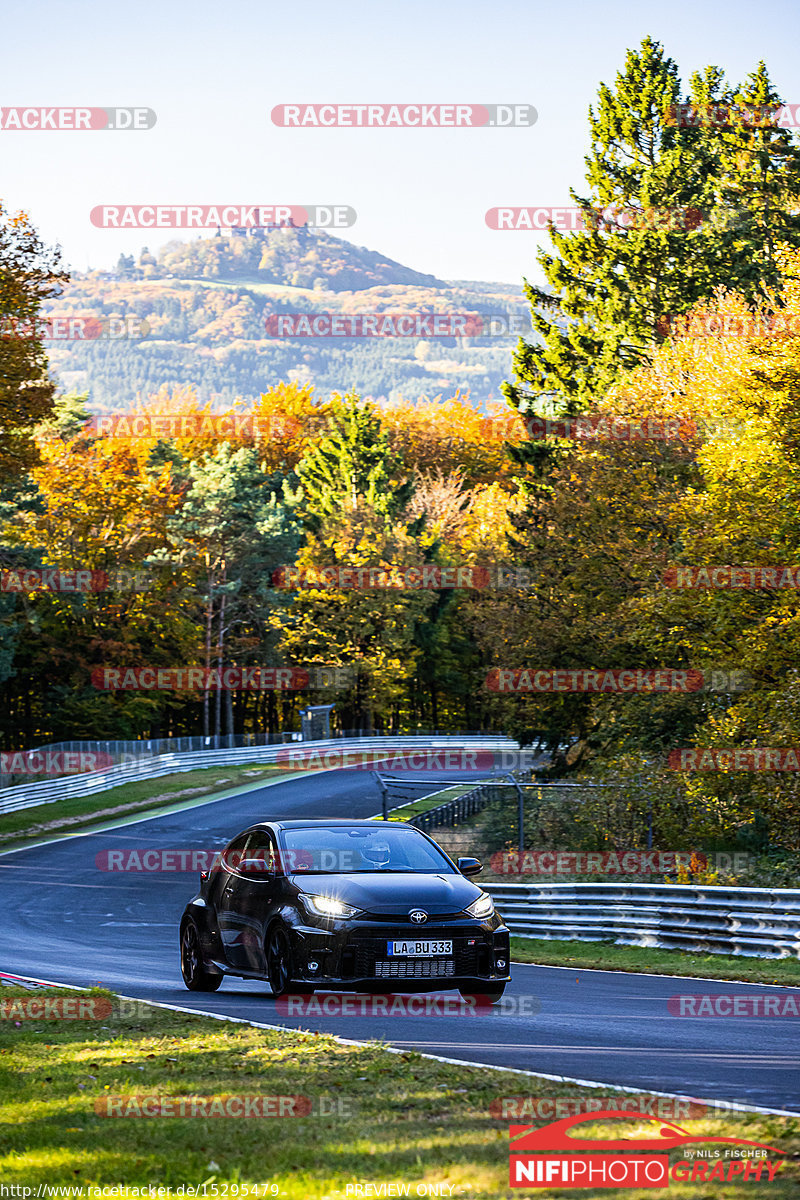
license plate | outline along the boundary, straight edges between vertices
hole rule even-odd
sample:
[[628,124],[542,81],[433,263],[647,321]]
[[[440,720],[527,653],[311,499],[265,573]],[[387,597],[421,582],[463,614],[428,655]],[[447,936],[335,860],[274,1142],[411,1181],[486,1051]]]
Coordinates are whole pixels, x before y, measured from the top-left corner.
[[389,957],[397,956],[408,957],[430,957],[447,954],[452,954],[452,940],[401,940],[388,942],[387,953]]

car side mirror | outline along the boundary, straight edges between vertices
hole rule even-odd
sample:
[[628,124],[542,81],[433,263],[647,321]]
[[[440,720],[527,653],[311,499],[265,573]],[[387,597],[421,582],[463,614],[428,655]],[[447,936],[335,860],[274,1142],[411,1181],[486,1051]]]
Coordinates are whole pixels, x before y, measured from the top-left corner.
[[457,859],[458,870],[465,876],[470,876],[482,872],[482,864],[478,859],[470,857],[461,857]]

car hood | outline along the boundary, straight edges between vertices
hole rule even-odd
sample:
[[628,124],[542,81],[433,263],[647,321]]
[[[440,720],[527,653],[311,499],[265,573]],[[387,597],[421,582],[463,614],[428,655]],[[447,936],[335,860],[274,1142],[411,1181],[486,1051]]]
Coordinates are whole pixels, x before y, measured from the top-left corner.
[[460,874],[381,873],[376,871],[333,876],[299,873],[293,874],[293,881],[304,893],[329,895],[359,909],[377,914],[406,916],[411,908],[422,908],[430,915],[455,913],[467,908],[481,893],[481,889]]

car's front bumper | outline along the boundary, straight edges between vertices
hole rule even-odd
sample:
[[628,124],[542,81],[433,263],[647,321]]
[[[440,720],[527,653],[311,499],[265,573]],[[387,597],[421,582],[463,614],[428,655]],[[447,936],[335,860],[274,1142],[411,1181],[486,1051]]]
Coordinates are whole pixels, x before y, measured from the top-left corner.
[[[331,922],[329,928],[304,924],[295,925],[292,931],[293,977],[302,982],[312,982],[321,987],[363,990],[427,990],[438,987],[453,987],[478,981],[495,986],[509,980],[509,932],[496,915],[486,921],[464,920],[440,923],[432,920],[423,929],[379,921]],[[391,940],[421,939],[452,941],[452,953],[428,957],[392,957],[386,948]]]

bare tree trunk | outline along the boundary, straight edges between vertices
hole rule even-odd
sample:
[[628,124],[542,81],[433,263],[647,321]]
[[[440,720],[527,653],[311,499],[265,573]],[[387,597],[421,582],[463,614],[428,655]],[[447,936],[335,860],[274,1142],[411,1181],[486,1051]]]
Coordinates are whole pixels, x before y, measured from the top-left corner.
[[210,568],[208,576],[208,602],[206,612],[205,664],[206,674],[206,685],[204,690],[203,709],[203,729],[204,737],[208,738],[210,732],[209,709],[209,694],[208,675],[210,671],[213,609],[214,570]]
[[[224,658],[224,627],[226,600],[226,595],[223,590],[220,600],[217,643],[216,666],[219,676],[215,699],[215,735],[217,745],[221,735],[221,678],[225,667]],[[226,583],[226,570],[223,565],[223,574],[222,583]]]
[[[228,689],[225,695],[226,725],[227,733],[232,739],[234,735],[234,721],[233,698],[232,690]],[[241,700],[241,692],[237,692],[237,708]]]

